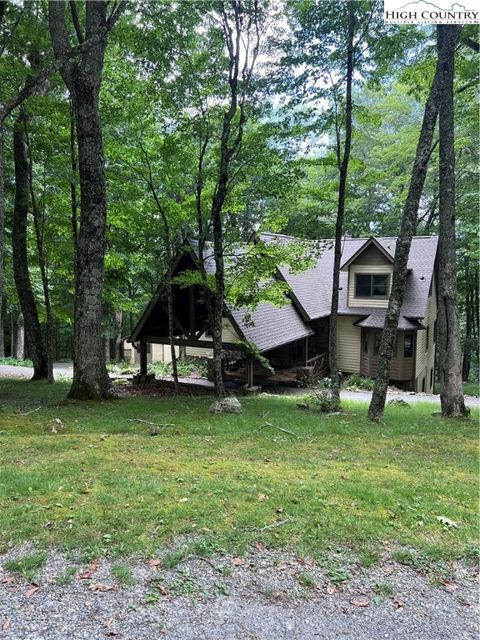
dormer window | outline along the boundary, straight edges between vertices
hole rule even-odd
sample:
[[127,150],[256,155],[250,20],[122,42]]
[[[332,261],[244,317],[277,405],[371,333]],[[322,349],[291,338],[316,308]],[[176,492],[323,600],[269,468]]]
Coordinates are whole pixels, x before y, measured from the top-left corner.
[[356,279],[355,282],[355,297],[360,298],[388,298],[389,282],[390,274],[355,274]]

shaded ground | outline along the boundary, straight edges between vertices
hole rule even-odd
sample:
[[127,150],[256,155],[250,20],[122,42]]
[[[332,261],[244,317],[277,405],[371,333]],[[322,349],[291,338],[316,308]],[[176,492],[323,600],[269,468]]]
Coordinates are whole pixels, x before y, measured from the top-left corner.
[[[164,569],[158,559],[123,563],[123,574],[131,584],[123,587],[112,574],[119,574],[118,566],[105,560],[82,565],[51,551],[34,584],[0,568],[0,637],[10,640],[63,640],[68,637],[78,640],[92,640],[109,637],[132,640],[147,640],[161,638],[169,640],[264,640],[363,639],[470,640],[478,637],[478,619],[475,576],[472,569],[462,565],[446,565],[441,572],[420,571],[387,560],[367,569],[350,566],[348,575],[335,575],[329,568],[282,553],[260,549],[243,557],[218,556],[208,559],[194,558],[185,560],[173,569]],[[8,554],[10,558],[26,552],[24,547]],[[2,564],[8,556],[0,557]]]
[[[387,401],[394,399],[401,399],[409,403],[426,402],[431,403],[440,404],[440,400],[439,395],[419,393],[417,394],[405,392],[406,393],[387,393]],[[17,377],[30,378],[33,374],[33,369],[26,367],[20,367],[8,365],[0,365],[0,377]],[[371,392],[367,391],[344,391],[340,392],[342,400],[350,400],[362,402],[369,402],[371,398]],[[295,387],[279,386],[272,386],[264,390],[269,393],[292,395],[304,395],[306,390]],[[54,373],[57,378],[60,377],[71,378],[73,374],[72,363],[55,363],[54,368]],[[180,378],[180,383],[191,385],[197,385],[203,389],[208,388],[213,389],[213,384],[207,380],[203,379]],[[470,407],[480,407],[480,397],[476,396],[465,396],[465,404]],[[124,376],[114,376],[121,377],[130,378],[131,374]]]

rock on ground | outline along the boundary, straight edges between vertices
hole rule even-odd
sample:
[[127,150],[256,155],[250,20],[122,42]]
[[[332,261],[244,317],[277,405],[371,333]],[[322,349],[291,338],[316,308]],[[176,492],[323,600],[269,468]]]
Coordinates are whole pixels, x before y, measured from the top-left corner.
[[217,400],[210,405],[209,411],[212,413],[240,413],[242,410],[241,404],[237,398],[233,396],[229,396],[220,400]]

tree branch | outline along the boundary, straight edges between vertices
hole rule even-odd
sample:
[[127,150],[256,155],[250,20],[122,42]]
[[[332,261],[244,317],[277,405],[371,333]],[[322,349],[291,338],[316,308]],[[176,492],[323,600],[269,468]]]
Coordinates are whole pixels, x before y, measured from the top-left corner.
[[83,43],[85,39],[84,37],[79,19],[77,8],[75,0],[69,0],[69,5],[73,23],[79,44]]

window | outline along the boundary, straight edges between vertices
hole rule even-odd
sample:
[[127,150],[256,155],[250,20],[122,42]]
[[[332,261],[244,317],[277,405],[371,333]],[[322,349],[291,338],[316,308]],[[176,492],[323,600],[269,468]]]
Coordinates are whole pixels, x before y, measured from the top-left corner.
[[413,334],[405,334],[404,339],[404,356],[405,358],[412,357],[413,355],[413,338],[414,338]]
[[389,280],[389,274],[356,274],[355,293],[355,297],[370,297],[385,298],[388,296]]
[[369,332],[365,331],[363,333],[363,349],[365,354],[368,354],[369,349],[368,342],[368,333]]
[[437,320],[434,321],[433,334],[433,344],[435,344],[437,335]]
[[430,387],[433,392],[433,366],[430,371]]
[[427,325],[426,334],[425,351],[428,351],[429,347],[429,343],[430,327],[428,326]]
[[422,392],[425,393],[425,376],[422,380]]

